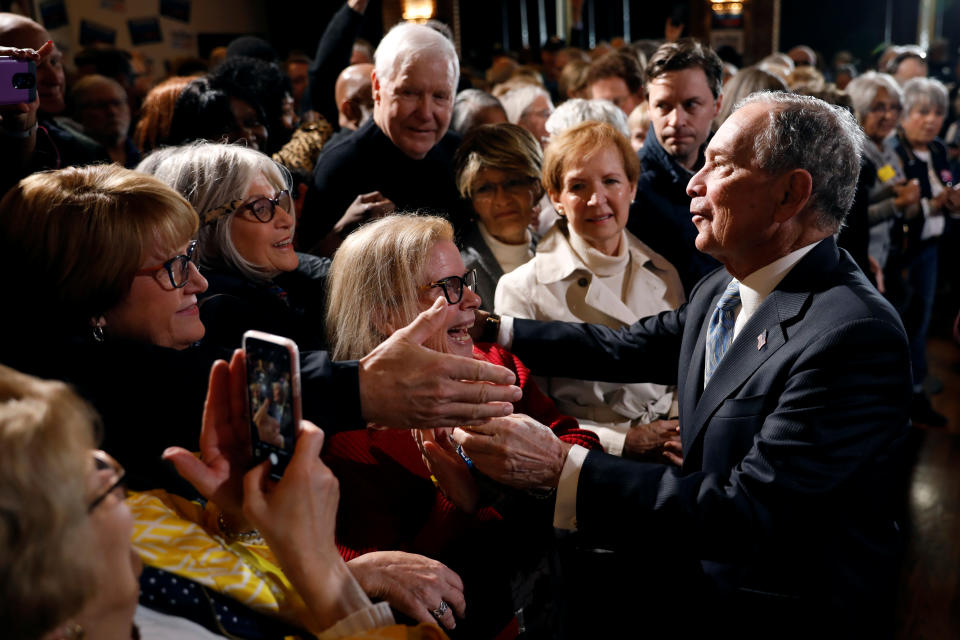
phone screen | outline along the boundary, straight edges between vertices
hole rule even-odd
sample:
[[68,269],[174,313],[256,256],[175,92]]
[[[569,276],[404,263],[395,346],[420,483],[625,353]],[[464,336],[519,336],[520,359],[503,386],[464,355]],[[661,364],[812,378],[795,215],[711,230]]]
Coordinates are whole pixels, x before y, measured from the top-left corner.
[[271,462],[271,476],[279,478],[293,454],[299,417],[299,388],[298,363],[293,362],[290,347],[246,335],[244,339],[252,446],[254,460],[258,463],[266,459]]
[[0,57],[0,104],[29,103],[36,99],[36,68],[34,62],[27,60],[17,60],[7,57]]

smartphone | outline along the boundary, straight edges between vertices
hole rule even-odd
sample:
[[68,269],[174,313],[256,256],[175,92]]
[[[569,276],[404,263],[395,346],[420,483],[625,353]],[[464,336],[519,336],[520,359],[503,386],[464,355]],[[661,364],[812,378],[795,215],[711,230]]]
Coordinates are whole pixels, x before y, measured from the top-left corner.
[[253,457],[256,465],[267,459],[271,465],[270,476],[279,481],[294,451],[296,437],[301,417],[301,403],[299,351],[295,342],[287,338],[251,329],[243,335],[243,349],[245,353],[248,402]]
[[19,60],[8,57],[0,57],[0,104],[30,103],[36,99],[36,67],[34,62],[29,60]]

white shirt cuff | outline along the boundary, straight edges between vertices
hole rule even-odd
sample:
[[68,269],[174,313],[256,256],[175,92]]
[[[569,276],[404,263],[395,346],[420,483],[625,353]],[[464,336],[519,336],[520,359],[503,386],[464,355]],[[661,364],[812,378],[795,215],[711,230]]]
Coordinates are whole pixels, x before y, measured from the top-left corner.
[[508,350],[510,350],[512,346],[513,336],[513,324],[514,318],[510,316],[501,316],[499,331],[497,341],[501,346]]
[[572,530],[577,530],[576,513],[576,504],[579,475],[584,461],[590,450],[575,444],[569,451],[562,470],[557,489],[554,519],[554,527],[559,529]]
[[327,629],[316,637],[320,640],[331,640],[354,635],[375,629],[396,624],[388,602],[380,602],[354,612]]

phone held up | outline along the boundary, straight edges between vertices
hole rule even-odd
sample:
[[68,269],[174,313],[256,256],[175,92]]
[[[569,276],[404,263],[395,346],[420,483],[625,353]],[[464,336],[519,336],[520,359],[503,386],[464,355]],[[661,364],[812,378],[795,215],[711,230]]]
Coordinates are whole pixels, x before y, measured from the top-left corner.
[[36,99],[36,67],[34,61],[24,60],[19,60],[9,57],[0,57],[0,104],[30,103]]
[[270,476],[279,481],[294,451],[296,437],[302,416],[301,407],[299,352],[295,342],[287,338],[250,329],[243,335],[243,349],[245,353],[249,412],[253,458],[256,464],[268,459],[271,464]]

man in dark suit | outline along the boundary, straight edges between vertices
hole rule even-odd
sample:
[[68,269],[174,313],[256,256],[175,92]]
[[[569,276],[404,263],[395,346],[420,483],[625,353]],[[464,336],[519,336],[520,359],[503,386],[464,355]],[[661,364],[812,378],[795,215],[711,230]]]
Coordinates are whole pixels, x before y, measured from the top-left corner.
[[[554,526],[580,531],[592,544],[653,562],[668,556],[678,578],[670,595],[681,611],[704,611],[704,615],[672,620],[680,631],[695,620],[711,630],[778,638],[817,631],[819,636],[849,632],[861,637],[885,626],[899,540],[895,517],[900,445],[909,423],[910,373],[906,336],[894,310],[871,286],[847,253],[837,248],[834,237],[854,197],[863,135],[849,113],[812,98],[767,92],[750,98],[719,130],[707,148],[705,165],[688,183],[697,247],[725,265],[698,283],[686,305],[616,332],[601,326],[502,319],[499,337],[537,373],[627,382],[647,381],[678,385],[683,467],[633,461],[564,445],[528,418],[498,418],[481,427],[455,430],[454,437],[479,470],[504,483],[526,489],[557,489]],[[646,616],[640,601],[629,612],[612,605],[603,616]],[[664,575],[648,569],[635,583],[662,580]]]

